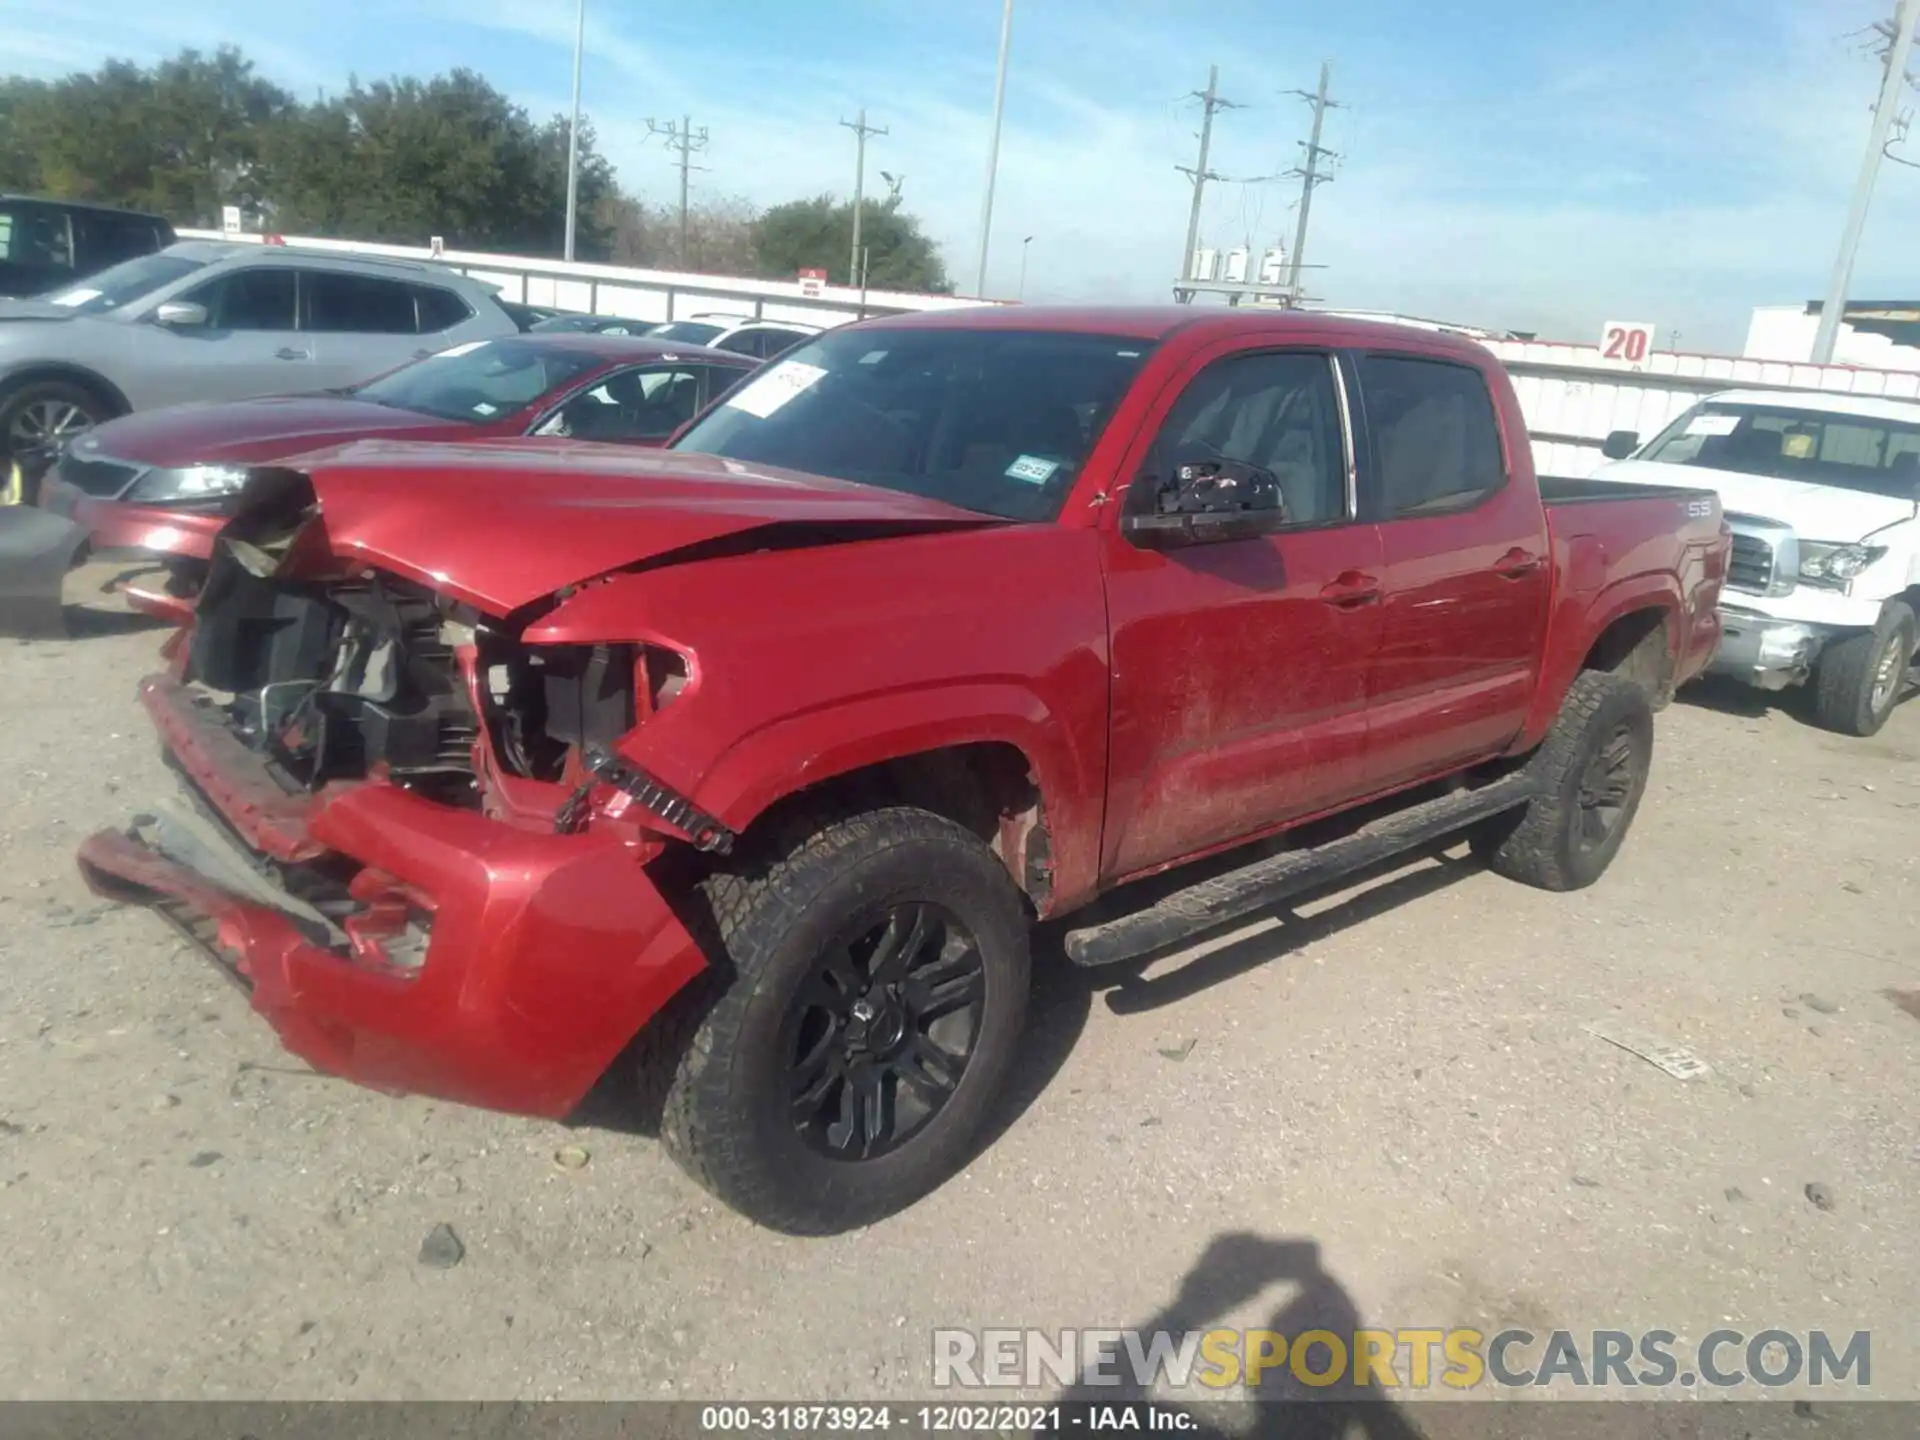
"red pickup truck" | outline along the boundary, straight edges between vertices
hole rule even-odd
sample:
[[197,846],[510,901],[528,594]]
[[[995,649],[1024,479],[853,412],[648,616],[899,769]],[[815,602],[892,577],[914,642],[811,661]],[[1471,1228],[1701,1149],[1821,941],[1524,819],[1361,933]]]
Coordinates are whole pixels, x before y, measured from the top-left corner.
[[[1444,335],[1250,309],[985,309],[881,320],[828,332],[734,391],[662,452],[610,456],[535,440],[470,449],[370,443],[251,478],[217,549],[196,616],[140,691],[184,789],[131,825],[87,840],[80,863],[100,893],[157,906],[226,961],[292,1051],[361,1083],[562,1118],[598,1083],[658,1083],[659,1128],[672,1153],[715,1194],[764,1225],[815,1233],[873,1221],[933,1188],[966,1159],[1022,1046],[1031,925],[1106,900],[1064,943],[1074,964],[1133,962],[1383,857],[1463,831],[1494,870],[1548,890],[1591,884],[1617,852],[1647,783],[1654,708],[1709,660],[1730,540],[1711,492],[1536,480],[1515,395],[1486,351]],[[1204,877],[1149,904],[1127,905],[1127,882],[1213,855]]]

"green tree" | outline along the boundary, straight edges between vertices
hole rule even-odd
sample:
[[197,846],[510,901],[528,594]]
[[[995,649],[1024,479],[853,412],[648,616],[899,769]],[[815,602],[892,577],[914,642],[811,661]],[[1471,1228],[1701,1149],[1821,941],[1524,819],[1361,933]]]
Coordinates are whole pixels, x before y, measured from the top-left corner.
[[266,131],[294,109],[291,95],[255,75],[253,63],[229,46],[210,56],[189,49],[149,70],[121,61],[109,61],[94,72],[74,74],[50,83],[7,80],[0,95],[0,172],[9,186],[65,197],[129,205],[162,213],[182,225],[217,225],[222,205],[254,203],[260,187],[260,142]]
[[[274,225],[287,233],[321,233],[417,245],[438,234],[452,247],[559,255],[564,245],[568,122],[561,116],[541,125],[475,72],[457,70],[429,80],[402,78],[352,85],[343,97],[314,106],[275,133],[266,150]],[[580,148],[578,255],[589,259],[605,254],[606,234],[597,220],[601,201],[616,189],[611,166],[597,151],[591,126],[583,123]]]
[[[802,268],[824,268],[835,280],[846,277],[852,241],[853,203],[824,195],[772,207],[755,223],[753,239],[759,274],[767,278],[790,278]],[[896,199],[883,202],[864,201],[861,212],[861,244],[867,252],[867,282],[872,288],[947,293],[953,289],[936,246],[923,232],[917,219],[902,210]]]

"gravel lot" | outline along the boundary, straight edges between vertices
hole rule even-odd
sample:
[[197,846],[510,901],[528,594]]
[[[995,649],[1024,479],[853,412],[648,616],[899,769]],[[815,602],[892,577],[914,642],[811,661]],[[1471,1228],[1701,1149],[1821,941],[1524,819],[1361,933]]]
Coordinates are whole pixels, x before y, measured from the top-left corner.
[[[933,1327],[1149,1325],[1186,1287],[1182,1323],[1299,1326],[1301,1315],[1389,1326],[1669,1329],[1695,1341],[1714,1327],[1873,1330],[1873,1392],[1920,1400],[1920,1108],[1920,955],[1912,913],[1920,814],[1920,701],[1871,741],[1843,740],[1737,691],[1687,697],[1660,717],[1653,787],[1621,859],[1599,887],[1570,897],[1530,892],[1453,858],[1423,860],[1212,943],[1122,989],[1071,975],[1043,936],[1038,1025],[1003,1132],[965,1174],[907,1214],[856,1236],[801,1242],[754,1230],[707,1199],[644,1138],[379,1096],[304,1071],[216,972],[152,915],[100,905],[80,885],[70,855],[81,836],[138,810],[162,773],[132,686],[152,664],[157,632],[97,611],[69,642],[0,642],[0,1238],[0,1392],[14,1397],[517,1398],[927,1397]],[[1691,1048],[1713,1073],[1681,1081],[1582,1028],[1608,1019]],[[421,1264],[422,1239],[445,1222],[465,1246],[452,1269]],[[576,1170],[554,1161],[567,1144],[588,1152]]]

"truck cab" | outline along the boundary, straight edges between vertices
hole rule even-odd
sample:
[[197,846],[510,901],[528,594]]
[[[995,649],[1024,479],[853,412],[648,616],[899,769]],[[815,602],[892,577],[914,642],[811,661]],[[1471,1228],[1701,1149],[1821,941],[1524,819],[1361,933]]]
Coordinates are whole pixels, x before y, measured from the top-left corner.
[[1920,594],[1920,403],[1875,397],[1739,390],[1709,395],[1644,444],[1630,431],[1608,436],[1602,479],[1644,484],[1691,484],[1718,492],[1733,535],[1731,563],[1721,602],[1722,642],[1711,669],[1768,691],[1812,683],[1819,723],[1842,734],[1871,735],[1884,725],[1898,699],[1912,684]]

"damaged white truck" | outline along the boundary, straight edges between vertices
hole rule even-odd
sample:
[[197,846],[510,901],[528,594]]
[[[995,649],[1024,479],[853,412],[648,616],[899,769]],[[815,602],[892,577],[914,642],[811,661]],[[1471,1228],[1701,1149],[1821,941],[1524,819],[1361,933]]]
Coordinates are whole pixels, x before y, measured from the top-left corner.
[[1597,473],[1608,480],[1669,485],[1682,483],[1716,490],[1734,537],[1730,568],[1720,604],[1723,636],[1711,669],[1770,691],[1811,683],[1814,716],[1828,730],[1858,736],[1874,735],[1920,679],[1914,668],[1920,609],[1920,402],[1849,395],[1738,389],[1708,396],[1643,445],[1633,432],[1614,432],[1603,447],[1611,463]]

